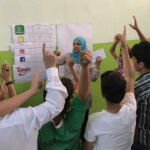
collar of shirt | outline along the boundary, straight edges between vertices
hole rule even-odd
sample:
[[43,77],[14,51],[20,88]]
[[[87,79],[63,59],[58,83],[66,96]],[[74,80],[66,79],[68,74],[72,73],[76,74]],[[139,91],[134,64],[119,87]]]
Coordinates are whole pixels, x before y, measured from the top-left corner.
[[54,120],[51,121],[55,127],[57,129],[61,127],[63,125],[64,121],[65,120],[61,119],[59,124],[57,126],[54,121]]
[[136,80],[137,82],[139,80],[148,74],[150,74],[150,72],[147,72],[139,76]]

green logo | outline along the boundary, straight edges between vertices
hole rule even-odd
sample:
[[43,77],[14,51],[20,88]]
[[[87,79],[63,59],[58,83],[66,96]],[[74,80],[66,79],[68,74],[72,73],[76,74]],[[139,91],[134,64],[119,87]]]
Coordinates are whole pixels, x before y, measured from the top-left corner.
[[15,32],[17,35],[20,34],[24,34],[24,26],[22,25],[16,25],[15,28]]

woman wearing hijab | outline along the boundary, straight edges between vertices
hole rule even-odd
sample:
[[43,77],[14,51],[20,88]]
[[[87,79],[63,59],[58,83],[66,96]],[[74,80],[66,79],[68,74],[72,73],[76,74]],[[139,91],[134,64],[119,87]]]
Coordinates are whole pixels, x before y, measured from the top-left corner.
[[[74,63],[74,67],[78,74],[80,74],[80,64],[79,60],[80,54],[81,49],[83,51],[87,50],[87,47],[85,39],[83,37],[79,36],[80,37],[76,37],[73,41],[73,49],[71,53],[70,52],[58,57],[57,58],[57,65],[60,66],[65,65],[64,77],[68,78],[72,80],[73,80],[72,74],[69,68],[66,64],[66,60],[69,58],[72,58],[73,59],[75,64]],[[92,81],[96,81],[99,76],[100,70],[100,65],[101,61],[100,57],[97,57],[97,59],[96,64],[91,64],[90,67],[90,80]]]

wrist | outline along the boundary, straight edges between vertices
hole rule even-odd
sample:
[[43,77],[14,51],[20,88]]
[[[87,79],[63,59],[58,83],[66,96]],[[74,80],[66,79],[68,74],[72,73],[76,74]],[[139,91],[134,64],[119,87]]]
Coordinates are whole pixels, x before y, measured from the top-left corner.
[[13,84],[13,81],[9,81],[11,80],[7,81],[6,81],[5,85],[7,86]]
[[119,41],[120,40],[114,40],[114,42],[116,45]]
[[100,63],[96,63],[96,68],[99,68],[100,67]]
[[89,67],[89,64],[81,64],[81,67],[86,69],[87,68]]
[[140,31],[139,28],[134,29],[138,32]]
[[4,80],[6,81],[4,82],[8,82],[12,81],[11,78],[9,78]]

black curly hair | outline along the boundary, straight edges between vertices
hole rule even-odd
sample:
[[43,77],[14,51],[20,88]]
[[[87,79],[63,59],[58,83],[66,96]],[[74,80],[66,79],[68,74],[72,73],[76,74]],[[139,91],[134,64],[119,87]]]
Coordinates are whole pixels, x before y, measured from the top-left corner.
[[[73,84],[71,80],[64,77],[62,78],[61,79],[62,84],[66,87],[68,94],[68,96],[65,100],[65,105],[63,110],[64,114],[67,110],[69,106],[70,108],[70,101],[73,95],[74,89]],[[45,102],[45,98],[47,93],[47,92],[44,88],[43,94],[44,100]]]
[[132,56],[134,56],[136,58],[138,63],[141,62],[143,62],[146,68],[150,69],[150,42],[146,41],[145,42],[141,42],[137,44],[134,45],[131,50]]

